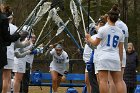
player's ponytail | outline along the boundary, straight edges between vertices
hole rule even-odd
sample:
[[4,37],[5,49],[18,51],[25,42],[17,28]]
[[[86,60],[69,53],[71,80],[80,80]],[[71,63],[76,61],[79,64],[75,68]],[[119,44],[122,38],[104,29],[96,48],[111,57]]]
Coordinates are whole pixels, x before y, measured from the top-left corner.
[[120,12],[120,11],[117,4],[116,4],[114,5],[113,5],[111,10],[107,13],[110,20],[111,21],[114,23],[118,20]]

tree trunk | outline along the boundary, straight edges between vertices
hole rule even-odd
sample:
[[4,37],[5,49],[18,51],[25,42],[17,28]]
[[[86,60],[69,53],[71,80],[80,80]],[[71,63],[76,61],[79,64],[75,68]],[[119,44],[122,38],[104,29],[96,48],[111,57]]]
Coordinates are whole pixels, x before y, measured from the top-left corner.
[[128,3],[127,5],[128,1],[126,0],[118,0],[119,5],[120,7],[121,13],[121,17],[124,22],[127,23],[128,13]]
[[134,26],[135,24],[137,35],[137,51],[140,52],[140,11],[139,13],[140,5],[140,0],[134,0],[134,10],[135,12],[134,13],[135,17],[134,15],[135,19],[134,23],[135,22]]

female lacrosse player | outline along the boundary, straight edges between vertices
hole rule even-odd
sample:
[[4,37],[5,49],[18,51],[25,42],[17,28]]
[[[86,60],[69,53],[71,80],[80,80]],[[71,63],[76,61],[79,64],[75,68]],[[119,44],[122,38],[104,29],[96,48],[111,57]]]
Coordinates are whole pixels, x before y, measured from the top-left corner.
[[63,76],[64,76],[68,73],[69,67],[69,59],[68,55],[63,49],[62,45],[58,44],[57,43],[56,47],[51,50],[50,53],[53,57],[53,60],[50,65],[50,70],[52,77],[52,83],[53,93],[57,93],[58,90],[57,90],[61,81],[62,77]]
[[125,89],[123,85],[123,79],[121,77],[121,68],[123,53],[123,41],[124,43],[123,35],[122,31],[116,26],[115,25],[116,20],[117,22],[119,15],[119,11],[118,13],[117,9],[112,9],[112,10],[108,12],[108,16],[107,19],[108,25],[104,26],[100,28],[99,28],[96,40],[92,40],[90,35],[88,34],[87,33],[86,38],[87,42],[88,42],[96,46],[99,45],[101,46],[99,47],[98,48],[98,55],[99,57],[97,67],[99,77],[99,81],[100,93],[108,93],[108,72],[109,70],[112,77],[116,87],[117,93],[125,93]]
[[[28,87],[30,75],[30,70],[31,70],[34,57],[34,55],[37,55],[42,53],[43,49],[43,45],[41,45],[38,47],[32,50],[34,44],[36,39],[36,36],[32,33],[30,37],[31,37],[30,40],[30,45],[22,49],[22,48],[15,52],[15,56],[18,57],[14,59],[16,60],[15,65],[14,72],[16,72],[15,77],[15,81],[17,81],[14,85],[15,88],[14,91],[19,91],[19,87],[20,85],[21,79],[22,81],[21,87],[20,90],[21,88],[20,92],[23,93],[28,93]],[[24,70],[19,70],[22,68]],[[17,88],[18,83],[19,85]],[[19,51],[20,50],[22,51]],[[17,62],[18,61],[20,62]],[[21,66],[23,67],[20,67]]]
[[[128,40],[128,28],[126,24],[118,18],[118,19],[115,24],[115,25],[121,29],[123,33],[124,37],[124,41],[123,52],[122,67],[121,72],[122,70],[122,77],[123,79],[124,69],[126,65],[126,52]],[[114,83],[111,76],[109,74],[109,81],[110,89],[110,93],[117,93],[115,92],[116,88],[115,90],[114,86],[115,88]],[[119,11],[119,16],[120,14],[120,10],[117,4],[114,4],[112,7],[112,9],[115,8]],[[124,81],[123,81],[125,86],[125,90],[127,90],[126,87],[126,85]]]
[[[26,56],[21,58],[17,58],[16,56],[14,58],[14,65],[13,72],[15,73],[14,80],[14,93],[19,93],[20,89],[20,84],[22,80],[23,74],[25,73],[26,69],[26,63],[27,59]],[[18,52],[23,50],[21,48],[17,48],[16,47],[15,54],[16,55],[17,51]],[[28,51],[28,54],[30,54],[30,51]]]
[[[27,56],[31,54],[31,50],[33,45],[32,43],[34,42],[34,39],[31,39],[35,37],[35,35],[32,35],[30,41],[30,45],[24,48],[16,48],[15,53],[14,61],[14,65],[13,72],[15,73],[14,82],[14,93],[19,93],[20,89],[21,82],[23,78],[23,76],[26,71],[26,66],[27,62],[33,61],[33,55],[29,56]],[[22,42],[26,41],[24,40],[24,38]]]
[[[93,93],[93,91],[96,91],[98,93],[99,89],[98,91],[98,85],[96,80],[96,76],[94,75],[98,72],[95,70],[91,72],[91,71],[88,72],[86,67],[85,74],[85,81],[87,88],[87,92],[89,93]],[[92,49],[90,48],[94,46],[88,46],[90,45],[86,44],[84,49],[83,58],[83,59],[85,62],[86,63],[90,61],[92,61],[92,63],[94,63],[94,64],[92,68],[90,69],[95,69],[96,67],[95,66],[97,62],[95,62],[95,63],[93,61],[97,53],[94,51],[96,51],[96,47],[95,49]],[[104,26],[106,22],[105,23],[105,19],[104,16],[101,16],[98,21],[97,24],[97,26],[93,27],[96,29],[94,29],[94,33],[97,33],[95,31],[97,31],[99,27],[100,28],[102,26]],[[94,41],[96,38],[97,34],[95,34],[91,37]],[[92,52],[94,52],[94,55],[92,55]],[[90,56],[94,56],[94,58],[92,57]],[[96,82],[94,82],[95,80]]]

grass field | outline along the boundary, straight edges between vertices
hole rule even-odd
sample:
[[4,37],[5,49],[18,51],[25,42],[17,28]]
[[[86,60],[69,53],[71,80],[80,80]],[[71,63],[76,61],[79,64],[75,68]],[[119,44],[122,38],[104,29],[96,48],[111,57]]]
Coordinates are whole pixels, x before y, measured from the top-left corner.
[[[29,93],[50,93],[49,90],[50,92],[50,88],[48,87],[42,87],[42,91],[40,87],[36,86],[32,86],[32,88],[30,85],[29,89]],[[66,93],[67,88],[65,87],[61,87],[58,89],[58,93]],[[79,92],[77,93],[82,93],[82,89],[84,88],[79,87],[81,88],[74,88]]]

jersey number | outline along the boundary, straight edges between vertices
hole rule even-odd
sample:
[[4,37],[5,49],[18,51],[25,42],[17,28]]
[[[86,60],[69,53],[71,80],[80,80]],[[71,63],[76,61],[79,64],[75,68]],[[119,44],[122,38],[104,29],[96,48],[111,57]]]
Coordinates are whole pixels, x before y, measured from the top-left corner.
[[[115,49],[117,47],[119,39],[119,36],[115,35],[113,37],[113,41],[112,45]],[[109,33],[108,38],[107,46],[110,46],[110,42],[111,36]]]

